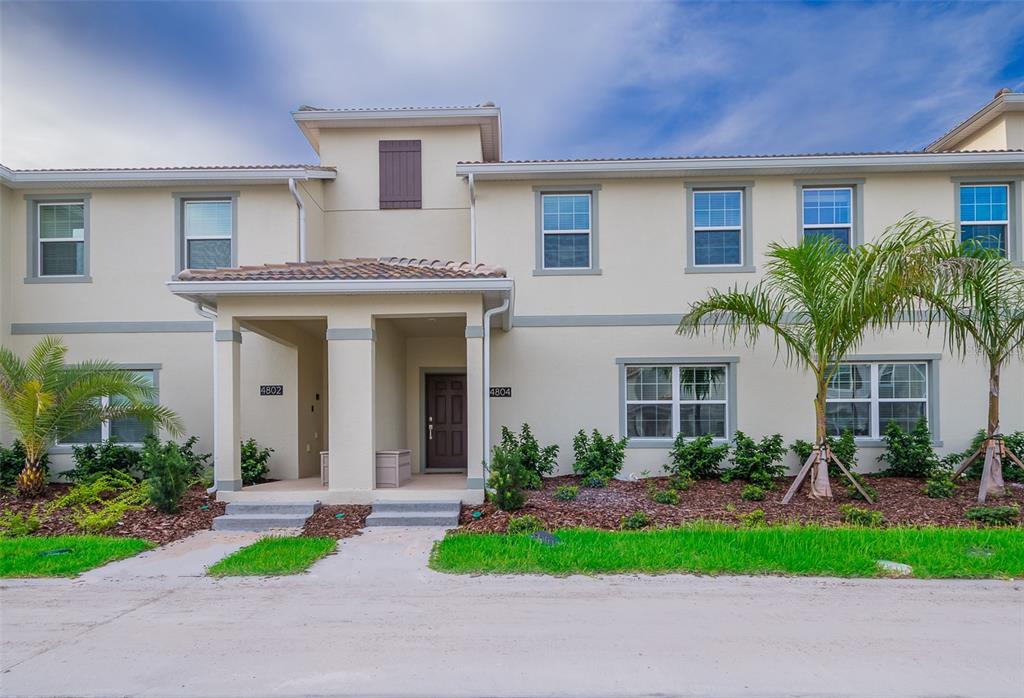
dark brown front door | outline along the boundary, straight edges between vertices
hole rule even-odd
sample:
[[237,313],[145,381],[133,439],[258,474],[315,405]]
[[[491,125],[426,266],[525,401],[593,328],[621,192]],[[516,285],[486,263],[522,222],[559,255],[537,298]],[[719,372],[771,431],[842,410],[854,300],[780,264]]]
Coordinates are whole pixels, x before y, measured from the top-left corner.
[[446,374],[427,374],[425,378],[426,408],[425,442],[426,446],[426,469],[465,469],[467,465],[466,400],[466,382],[465,375]]

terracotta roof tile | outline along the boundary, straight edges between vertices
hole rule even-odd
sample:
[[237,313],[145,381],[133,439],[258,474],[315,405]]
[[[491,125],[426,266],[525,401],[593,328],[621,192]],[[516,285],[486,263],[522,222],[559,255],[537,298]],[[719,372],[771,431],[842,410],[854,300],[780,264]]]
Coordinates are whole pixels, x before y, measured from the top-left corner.
[[502,278],[507,275],[503,268],[477,263],[393,257],[356,258],[294,263],[272,264],[231,268],[185,270],[179,273],[177,278],[181,281],[289,281],[312,280],[381,280]]
[[944,154],[986,154],[1010,152],[1015,153],[1024,152],[1024,149],[1007,149],[1005,150],[969,150],[942,151],[935,153],[929,153],[921,150],[899,151],[832,152],[816,153],[774,154],[707,155],[630,157],[563,159],[506,160],[493,163],[486,163],[479,161],[459,161],[458,165],[503,164],[544,164],[577,163],[627,162],[642,161],[693,161],[727,159],[757,159],[811,157],[879,156],[884,155],[921,155]]

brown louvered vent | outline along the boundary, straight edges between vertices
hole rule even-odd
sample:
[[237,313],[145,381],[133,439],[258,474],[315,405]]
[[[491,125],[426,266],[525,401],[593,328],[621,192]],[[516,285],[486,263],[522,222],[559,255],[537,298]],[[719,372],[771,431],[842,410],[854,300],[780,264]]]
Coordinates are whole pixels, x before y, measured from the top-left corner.
[[421,141],[417,140],[379,141],[379,163],[380,209],[417,209],[422,207],[422,194]]

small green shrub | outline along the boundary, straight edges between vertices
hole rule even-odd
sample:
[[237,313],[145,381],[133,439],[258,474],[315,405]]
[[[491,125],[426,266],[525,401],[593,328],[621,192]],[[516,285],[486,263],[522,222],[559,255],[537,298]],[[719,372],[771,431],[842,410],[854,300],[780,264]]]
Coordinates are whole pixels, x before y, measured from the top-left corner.
[[755,509],[748,513],[738,515],[737,518],[742,525],[749,528],[766,526],[767,524],[766,513],[761,509]]
[[210,461],[212,454],[208,453],[203,454],[195,452],[195,447],[200,437],[195,436],[191,436],[177,447],[186,464],[186,472],[192,478],[204,478],[213,473]]
[[[0,486],[7,489],[15,487],[18,476],[24,468],[26,457],[24,448],[20,440],[14,440],[9,448],[0,446]],[[40,466],[43,470],[44,477],[49,475],[49,454],[44,454],[40,461]]]
[[561,485],[555,489],[552,495],[552,498],[559,501],[571,501],[577,499],[579,493],[579,489],[577,486],[569,485]]
[[[865,477],[857,473],[851,471],[850,474],[853,478],[870,497],[873,502],[878,502],[878,497],[876,489],[869,483]],[[847,494],[852,499],[865,501],[858,488],[844,478],[847,483]]]
[[49,505],[53,509],[69,507],[90,506],[101,504],[110,499],[121,499],[134,504],[144,504],[147,500],[147,495],[144,487],[133,477],[127,473],[116,470],[73,486],[66,494],[52,501]]
[[597,475],[588,475],[581,480],[581,485],[586,488],[597,489],[604,488],[608,483],[608,481],[602,477]]
[[545,528],[544,522],[534,515],[525,514],[520,516],[510,517],[508,524],[507,533],[510,535],[532,534]]
[[493,448],[488,485],[491,490],[490,496],[498,508],[504,511],[513,511],[522,507],[525,502],[526,496],[523,490],[523,481],[525,472],[522,466],[517,451],[510,451],[499,444]]
[[[828,436],[826,440],[833,454],[852,473],[858,465],[857,456],[857,448],[854,434],[851,429],[845,429],[839,437]],[[809,458],[813,449],[813,443],[803,440],[796,440],[788,447],[798,458],[801,465]],[[829,475],[834,477],[842,475],[840,470],[831,459],[828,464]]]
[[33,534],[41,527],[41,518],[38,512],[38,505],[33,507],[31,511],[26,514],[22,514],[11,511],[0,513],[0,538],[10,538],[26,536]]
[[966,511],[965,516],[968,520],[974,521],[984,525],[993,525],[993,526],[1013,524],[1015,519],[1019,516],[1020,510],[1018,506],[1014,505],[1009,505],[1005,506],[976,506],[971,508]]
[[543,476],[553,473],[557,464],[558,446],[553,444],[542,448],[533,434],[528,424],[523,423],[518,436],[504,425],[501,430],[501,446],[509,451],[517,453],[524,472],[523,485],[526,489],[541,489],[543,481]]
[[928,498],[950,498],[955,494],[956,486],[952,478],[952,474],[948,468],[942,467],[937,469],[927,478],[923,491]]
[[261,447],[254,438],[250,438],[241,444],[241,473],[243,485],[253,485],[262,479],[268,471],[268,461],[274,449]]
[[620,529],[625,530],[637,530],[645,528],[649,526],[651,522],[649,517],[644,511],[637,511],[622,517],[620,521]]
[[655,490],[650,494],[650,498],[656,503],[670,505],[679,505],[680,497],[678,492],[672,489],[663,489],[661,490]]
[[153,435],[146,437],[141,459],[143,469],[147,474],[147,484],[150,501],[158,511],[166,513],[176,513],[179,509],[181,500],[188,488],[193,477],[190,473],[191,467],[182,454],[179,446],[173,442],[163,444]]
[[[952,453],[943,458],[943,463],[953,468],[957,468],[965,459],[973,454],[981,447],[987,436],[985,429],[978,429],[970,445],[964,452]],[[1024,431],[1017,431],[1009,434],[1003,434],[1003,440],[1007,448],[1019,457],[1024,460]],[[1024,482],[1024,470],[1010,459],[1006,458],[1002,464],[1004,482]],[[964,474],[969,479],[980,479],[982,474],[984,459],[983,455],[975,459],[973,463],[967,469]]]
[[574,472],[583,477],[584,486],[594,487],[596,482],[600,481],[602,486],[620,473],[624,463],[627,438],[616,440],[612,435],[604,436],[595,428],[589,436],[581,429],[573,439],[575,461],[573,466]]
[[120,444],[114,439],[110,439],[99,444],[88,444],[80,446],[73,446],[73,458],[75,465],[73,469],[63,472],[61,476],[74,483],[87,482],[102,476],[118,472],[132,474],[138,473],[140,458],[140,453],[134,448]]
[[670,488],[678,492],[682,492],[690,489],[695,481],[692,475],[688,471],[682,470],[681,471],[672,475],[670,479]]
[[743,489],[741,493],[741,499],[749,501],[762,501],[766,498],[767,494],[764,488],[755,484],[747,484]]
[[848,504],[841,504],[839,508],[843,521],[851,525],[869,527],[881,527],[884,522],[884,518],[881,512],[862,508]]
[[674,441],[670,453],[671,463],[665,469],[674,476],[679,477],[685,475],[692,479],[705,479],[717,477],[720,473],[720,466],[727,456],[729,449],[729,444],[714,445],[712,435],[706,435],[689,439],[680,434]]
[[95,510],[83,505],[76,507],[70,517],[78,529],[87,534],[97,534],[105,532],[116,525],[128,511],[141,508],[139,505],[130,505],[124,502],[113,500]]
[[774,490],[778,480],[769,473],[761,471],[762,472],[756,472],[751,476],[750,483],[759,487],[767,491]]
[[922,417],[911,432],[905,432],[896,422],[889,422],[882,439],[888,447],[886,451],[878,459],[887,463],[886,475],[926,478],[940,466],[940,461],[933,448],[931,435],[926,420]]
[[738,429],[734,436],[732,457],[733,467],[722,473],[721,478],[724,483],[736,479],[741,479],[749,482],[756,478],[761,482],[773,481],[784,474],[785,468],[781,461],[785,454],[785,448],[783,444],[783,437],[779,434],[763,437],[760,442],[756,442]]

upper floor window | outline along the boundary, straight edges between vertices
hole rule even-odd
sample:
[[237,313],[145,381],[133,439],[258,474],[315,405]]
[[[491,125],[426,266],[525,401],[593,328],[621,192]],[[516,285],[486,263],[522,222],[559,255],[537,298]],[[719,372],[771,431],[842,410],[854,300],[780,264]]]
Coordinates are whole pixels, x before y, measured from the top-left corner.
[[26,282],[76,282],[89,281],[89,194],[77,195],[26,195],[28,213],[28,252]]
[[826,238],[833,240],[840,249],[849,250],[853,243],[853,189],[848,187],[830,188],[804,187],[802,191],[802,236],[805,241]]
[[421,141],[417,140],[379,141],[379,209],[422,209],[422,186]]
[[742,264],[743,208],[743,192],[739,190],[733,191],[697,191],[693,193],[693,262],[695,266],[737,266]]
[[563,269],[567,268],[586,269],[591,268],[591,193],[568,193],[564,194],[542,194],[542,225],[543,269]]
[[[828,387],[826,414],[827,431],[831,435],[839,435],[847,429],[852,430],[855,437],[878,439],[884,434],[890,422],[894,422],[906,431],[911,431],[921,418],[929,418],[929,362],[903,362],[865,362],[845,363],[838,366]],[[936,427],[930,424],[934,434]]]
[[1003,256],[1007,256],[1010,205],[1009,200],[1010,188],[1008,184],[961,184],[960,189],[960,205],[961,239],[963,243],[999,252]]
[[[91,427],[69,435],[61,440],[62,445],[96,444],[112,439],[121,444],[128,445],[141,445],[146,435],[152,432],[152,425],[141,421],[133,416],[105,421]],[[146,380],[153,388],[157,387],[156,376],[158,371],[154,369],[130,369],[135,373]],[[120,398],[115,396],[101,398],[101,403],[105,406],[110,403],[116,404]]]
[[716,438],[728,438],[728,368],[724,365],[625,365],[624,435],[632,439],[658,438],[673,439],[679,435],[690,438],[709,434]]
[[177,195],[179,201],[179,269],[206,269],[230,267],[235,265],[236,253],[235,249],[236,213],[235,195],[231,194]]

